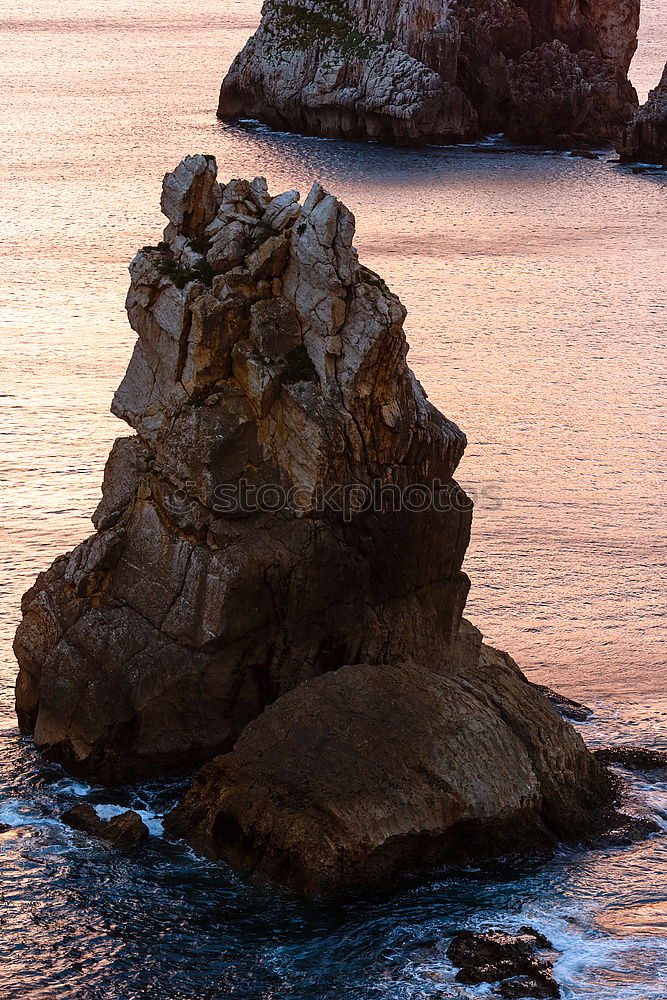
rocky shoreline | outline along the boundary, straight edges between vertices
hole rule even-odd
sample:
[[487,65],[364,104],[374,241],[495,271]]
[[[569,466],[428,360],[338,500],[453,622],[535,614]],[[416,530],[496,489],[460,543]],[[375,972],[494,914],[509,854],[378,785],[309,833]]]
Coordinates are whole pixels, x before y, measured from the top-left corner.
[[184,800],[166,820],[167,831],[256,878],[312,893],[384,881],[405,871],[582,840],[622,827],[627,818],[616,813],[617,783],[538,687],[528,682],[510,656],[485,645],[479,632],[462,617],[470,581],[461,568],[470,535],[473,506],[452,477],[466,445],[464,433],[434,408],[406,363],[405,309],[380,277],[361,265],[353,245],[355,218],[316,183],[303,203],[295,190],[271,197],[264,180],[218,182],[215,160],[201,155],[186,158],[164,181],[162,207],[169,220],[162,242],[139,252],[132,263],[127,308],[139,341],[112,408],[137,431],[115,443],[105,470],[102,501],[92,518],[98,531],[52,565],[26,594],[14,648],[20,667],[16,692],[19,721],[45,755],[91,781],[113,783],[201,768]]
[[666,65],[659,83],[655,89],[650,92],[647,102],[642,106],[624,130],[617,148],[623,162],[643,162],[657,164],[667,169],[667,65]]
[[503,133],[515,141],[534,143],[615,141],[637,108],[637,96],[626,75],[637,44],[640,0],[597,0],[587,5],[539,2],[528,6],[505,0],[386,0],[379,4],[361,0],[265,0],[260,27],[234,61],[222,85],[217,113],[222,119],[253,118],[277,127],[312,135],[399,143],[468,142],[483,135]]

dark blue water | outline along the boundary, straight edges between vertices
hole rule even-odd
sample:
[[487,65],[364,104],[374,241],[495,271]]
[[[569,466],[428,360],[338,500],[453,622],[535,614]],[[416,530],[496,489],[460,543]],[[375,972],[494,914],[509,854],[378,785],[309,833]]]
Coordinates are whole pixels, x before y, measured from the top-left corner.
[[[667,839],[662,834],[632,847],[592,851],[564,848],[554,855],[510,860],[480,867],[407,878],[385,891],[310,901],[248,885],[229,870],[196,858],[187,847],[163,839],[160,818],[175,800],[181,787],[170,782],[111,790],[90,788],[37,758],[30,744],[10,729],[3,732],[1,771],[5,785],[0,820],[11,828],[0,835],[2,870],[0,996],[30,998],[214,1000],[221,998],[300,1000],[424,1000],[428,998],[484,996],[491,987],[461,987],[445,954],[449,937],[460,928],[517,927],[528,922],[549,936],[560,953],[555,970],[565,997],[605,1000],[664,1000],[667,964]],[[63,826],[58,817],[63,810],[80,801],[91,801],[104,817],[132,806],[142,814],[152,833],[147,846],[123,855]],[[645,714],[640,724],[600,705],[596,719],[580,727],[593,743],[618,735],[664,746],[666,714]],[[667,782],[627,776],[630,811],[655,817],[667,832]]]

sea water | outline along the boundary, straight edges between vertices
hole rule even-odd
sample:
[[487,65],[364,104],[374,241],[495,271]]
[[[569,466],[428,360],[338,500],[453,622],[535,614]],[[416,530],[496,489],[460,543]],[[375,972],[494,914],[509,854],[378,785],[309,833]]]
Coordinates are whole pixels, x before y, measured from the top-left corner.
[[[23,592],[54,557],[87,536],[112,439],[129,431],[107,411],[135,341],[123,311],[128,263],[137,248],[160,238],[159,188],[162,175],[190,151],[216,154],[222,179],[265,174],[273,192],[321,181],[355,211],[360,257],[387,280],[407,306],[410,361],[433,403],[463,427],[470,441],[458,477],[477,502],[467,569],[473,584],[467,612],[491,642],[509,650],[531,677],[590,703],[596,714],[579,728],[591,746],[628,741],[663,748],[667,745],[665,407],[667,177],[607,163],[614,151],[601,148],[599,160],[574,159],[561,150],[513,148],[498,137],[472,147],[411,150],[302,138],[248,123],[232,127],[215,121],[216,92],[227,65],[258,22],[259,0],[134,1],[21,0],[0,5],[0,282],[0,727],[0,878],[0,997],[93,999],[210,1000],[227,996],[253,1000],[404,1000],[482,996],[492,988],[458,986],[445,954],[448,937],[457,929],[532,924],[550,936],[559,953],[555,972],[567,998],[650,1000],[667,997],[667,839],[659,836],[632,847],[593,851],[564,848],[555,855],[403,880],[388,891],[309,902],[260,889],[164,840],[160,819],[182,790],[176,782],[106,790],[79,783],[39,759],[15,728],[12,688],[17,667],[10,650]],[[131,857],[116,854],[61,825],[60,812],[82,800],[93,802],[105,816],[132,805],[149,821],[150,846]],[[658,80],[667,51],[664,0],[645,3],[640,44],[631,74],[642,99]],[[629,807],[667,827],[667,783],[656,776],[628,777]]]

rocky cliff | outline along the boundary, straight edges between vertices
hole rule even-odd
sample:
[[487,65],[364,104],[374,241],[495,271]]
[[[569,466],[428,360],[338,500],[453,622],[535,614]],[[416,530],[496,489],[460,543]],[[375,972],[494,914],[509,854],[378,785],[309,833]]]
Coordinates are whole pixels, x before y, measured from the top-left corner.
[[636,95],[626,76],[636,46],[640,0],[515,0],[340,0],[265,0],[260,27],[235,60],[222,85],[218,113],[221,118],[256,118],[275,126],[316,135],[402,142],[469,140],[483,134],[503,132],[520,141],[541,142],[562,139],[596,141],[615,139],[636,108]]
[[638,161],[661,164],[667,168],[667,63],[657,87],[650,92],[647,102],[642,106],[624,130],[617,148],[622,159],[627,162],[634,162]]
[[218,183],[213,159],[194,155],[165,177],[162,205],[169,222],[160,245],[144,248],[132,261],[127,310],[139,340],[112,407],[137,433],[115,443],[105,470],[102,500],[93,517],[97,532],[43,572],[25,596],[15,649],[20,668],[16,690],[19,720],[41,750],[73,771],[105,783],[182,770],[211,759],[168,824],[171,831],[257,875],[311,890],[370,880],[420,864],[544,843],[598,826],[613,793],[605,773],[576,734],[509,658],[483,645],[480,634],[462,618],[469,582],[461,568],[471,529],[471,503],[452,478],[465,446],[464,434],[433,407],[407,365],[403,307],[379,276],[361,265],[353,245],[354,217],[316,183],[302,204],[295,190],[272,198],[263,179]]

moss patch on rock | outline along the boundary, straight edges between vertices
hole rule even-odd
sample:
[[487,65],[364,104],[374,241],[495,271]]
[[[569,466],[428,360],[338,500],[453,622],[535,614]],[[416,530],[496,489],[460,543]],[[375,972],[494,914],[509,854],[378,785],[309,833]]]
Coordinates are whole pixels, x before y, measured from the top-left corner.
[[283,2],[276,4],[274,23],[277,27],[281,45],[292,50],[304,50],[315,44],[319,44],[345,57],[367,58],[379,46],[380,42],[365,35],[359,31],[347,6],[339,0],[317,0],[309,7],[291,2]]

